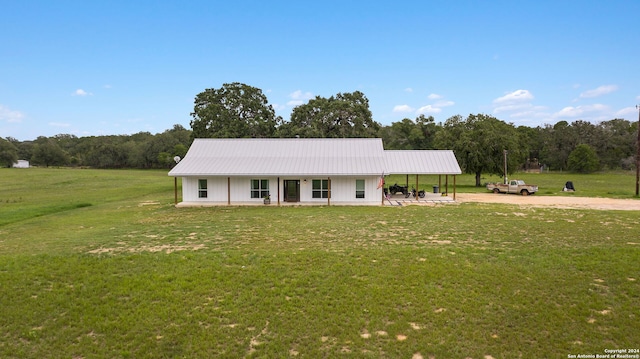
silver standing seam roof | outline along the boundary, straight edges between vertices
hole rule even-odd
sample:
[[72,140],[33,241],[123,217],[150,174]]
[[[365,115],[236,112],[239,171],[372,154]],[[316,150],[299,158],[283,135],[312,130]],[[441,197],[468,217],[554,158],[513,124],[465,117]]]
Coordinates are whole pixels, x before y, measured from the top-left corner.
[[258,175],[273,176],[324,175],[328,176],[345,175],[416,174],[461,174],[460,169],[452,151],[384,151],[381,138],[356,138],[336,139],[306,138],[304,139],[195,139],[184,158],[169,172],[169,176],[179,177],[190,176],[247,176]]
[[451,150],[384,150],[385,164],[386,173],[397,174],[437,174],[454,175],[461,174],[461,170],[453,151]]

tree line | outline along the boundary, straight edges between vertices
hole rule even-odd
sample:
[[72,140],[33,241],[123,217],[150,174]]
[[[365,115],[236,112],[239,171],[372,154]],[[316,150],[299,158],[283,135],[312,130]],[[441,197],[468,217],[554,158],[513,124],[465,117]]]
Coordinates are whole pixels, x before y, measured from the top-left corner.
[[516,126],[485,114],[456,115],[442,122],[436,122],[432,116],[419,115],[414,119],[406,118],[384,126],[373,120],[368,100],[362,92],[340,93],[327,98],[318,96],[294,108],[288,122],[276,115],[274,109],[260,89],[237,82],[206,90],[196,95],[190,130],[178,125],[162,133],[153,135],[147,132],[130,135],[81,137],[65,134],[22,142],[9,138],[0,140],[0,163],[9,166],[18,159],[28,159],[33,165],[52,166],[87,166],[99,168],[168,168],[172,166],[174,156],[183,157],[194,138],[332,138],[379,137],[383,139],[385,149],[449,149],[453,150],[464,172],[476,175],[476,183],[480,184],[481,173],[502,175],[505,149],[510,171],[543,167],[552,170],[584,172],[635,168],[638,123],[620,119],[614,119],[596,124],[580,120],[572,122],[561,121],[536,127]]
[[191,142],[191,132],[180,125],[175,125],[172,129],[154,135],[148,132],[142,132],[131,135],[120,135],[77,137],[69,134],[61,134],[50,137],[42,136],[33,141],[19,141],[13,138],[0,139],[0,162],[5,166],[10,166],[19,159],[29,160],[31,165],[48,167],[53,166],[66,166],[121,169],[128,168],[150,169],[155,168],[169,168],[174,162],[174,156],[184,157]]

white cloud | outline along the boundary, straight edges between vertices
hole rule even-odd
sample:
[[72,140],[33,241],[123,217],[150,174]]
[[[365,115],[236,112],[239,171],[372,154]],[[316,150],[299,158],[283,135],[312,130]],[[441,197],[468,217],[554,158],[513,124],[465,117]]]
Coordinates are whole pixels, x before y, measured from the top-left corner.
[[529,101],[533,100],[534,96],[527,90],[517,90],[507,94],[494,100],[493,103],[496,104],[507,104],[517,102]]
[[555,117],[576,117],[580,115],[584,111],[578,106],[579,107],[568,106],[557,112],[552,116]]
[[547,108],[543,106],[534,106],[530,104],[525,105],[527,106],[521,106],[517,108],[512,109],[511,118],[547,118],[551,115],[547,112]]
[[534,106],[530,103],[512,103],[510,104],[506,104],[502,106],[500,106],[494,107],[493,113],[500,113],[518,111],[520,111],[531,108]]
[[111,89],[112,87],[113,86],[109,84],[105,84],[103,87],[106,89]]
[[308,100],[313,98],[314,97],[312,93],[310,92],[304,92],[304,93],[300,90],[296,90],[288,96],[294,100]]
[[444,100],[442,95],[433,93],[428,95],[428,99],[433,101],[438,100],[433,103],[421,107],[414,112],[418,115],[423,114],[434,114],[442,112],[442,108],[452,106],[456,103],[449,100]]
[[273,104],[272,103],[272,107],[273,107],[275,111],[281,111],[285,109],[286,107],[285,105]]
[[413,91],[413,89],[409,87],[407,88],[405,88],[404,91],[408,93],[412,93]]
[[632,117],[633,115],[637,115],[638,113],[638,109],[635,107],[627,107],[620,110],[615,113],[616,117],[621,118],[625,118],[628,116]]
[[510,117],[513,118],[526,118],[539,117],[539,113],[537,113],[533,111],[524,111],[520,112],[516,112],[511,114]]
[[415,112],[418,114],[438,113],[442,112],[441,108],[435,107],[432,105],[427,105],[420,108]]
[[54,122],[49,122],[48,125],[54,127],[70,127],[70,124],[66,123]]
[[595,115],[608,110],[608,106],[601,104],[596,104],[592,105],[579,106],[575,107],[571,106],[566,107],[559,111],[555,113],[552,117],[557,118],[568,118],[587,117],[593,115]]
[[447,100],[443,101],[439,101],[432,105],[435,107],[445,107],[452,106],[456,103],[455,102]]
[[11,109],[0,104],[0,121],[5,121],[9,123],[20,123],[24,117],[24,114],[19,111],[11,110]]
[[81,89],[77,89],[72,95],[73,96],[85,96],[92,95],[94,94],[84,91],[86,90]]
[[405,104],[406,105],[398,105],[394,106],[393,111],[394,112],[398,113],[398,112],[402,113],[411,112],[414,110],[413,108]]
[[532,101],[534,98],[533,94],[527,90],[519,89],[520,90],[513,91],[493,100],[493,113],[496,114],[513,119],[517,119],[521,123],[532,123],[548,120],[551,116],[547,107],[534,105]]
[[301,105],[307,101],[315,97],[314,96],[311,92],[302,92],[301,90],[297,90],[288,95],[291,99],[291,100],[287,102],[287,106],[289,106],[293,107]]
[[580,94],[580,98],[592,98],[600,96],[614,92],[618,89],[618,85],[606,85],[598,87],[598,88],[586,91]]

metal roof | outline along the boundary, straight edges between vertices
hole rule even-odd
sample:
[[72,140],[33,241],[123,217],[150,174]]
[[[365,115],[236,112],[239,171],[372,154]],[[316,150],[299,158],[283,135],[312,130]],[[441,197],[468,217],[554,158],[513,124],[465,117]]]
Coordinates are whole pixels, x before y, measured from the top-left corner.
[[259,175],[272,176],[323,175],[327,176],[344,175],[413,174],[461,174],[460,169],[452,151],[384,151],[381,139],[361,138],[329,139],[313,138],[306,139],[195,139],[184,159],[169,172],[169,176],[246,176]]
[[317,139],[195,139],[184,159],[169,172],[169,176],[228,175],[369,175],[381,174],[384,170],[383,147],[381,139],[360,138],[344,139]]
[[384,150],[385,168],[385,173],[396,174],[449,174],[454,175],[461,174],[461,170],[453,151],[451,150]]

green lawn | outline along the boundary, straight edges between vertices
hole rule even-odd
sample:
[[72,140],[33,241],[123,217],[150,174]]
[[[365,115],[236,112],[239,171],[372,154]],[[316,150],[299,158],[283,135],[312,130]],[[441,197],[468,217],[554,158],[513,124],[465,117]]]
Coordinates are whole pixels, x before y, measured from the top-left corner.
[[[49,169],[1,169],[0,174],[0,358],[89,358],[304,357],[425,358],[565,358],[570,354],[604,354],[604,350],[640,347],[640,216],[637,212],[523,208],[506,205],[466,203],[419,207],[230,207],[177,209],[173,207],[173,180],[161,171],[124,171]],[[635,178],[622,173],[597,175],[551,174],[517,176],[541,185],[541,194],[559,195],[554,182],[573,180],[579,195],[633,197]],[[472,176],[458,176],[460,191],[474,191]],[[616,192],[608,187],[611,182],[621,186]]]

